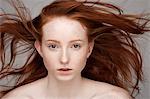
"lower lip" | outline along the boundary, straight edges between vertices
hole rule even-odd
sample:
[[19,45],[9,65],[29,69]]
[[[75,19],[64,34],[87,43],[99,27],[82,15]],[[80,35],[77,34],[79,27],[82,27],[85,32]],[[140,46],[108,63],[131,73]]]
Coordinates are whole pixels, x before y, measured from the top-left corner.
[[59,74],[62,75],[70,75],[72,70],[62,71],[64,70],[58,70]]

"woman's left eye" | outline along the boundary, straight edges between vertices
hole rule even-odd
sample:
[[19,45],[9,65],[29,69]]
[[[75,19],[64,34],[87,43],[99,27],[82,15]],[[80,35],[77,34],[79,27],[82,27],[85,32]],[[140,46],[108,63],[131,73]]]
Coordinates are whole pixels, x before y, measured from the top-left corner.
[[73,46],[71,48],[79,49],[81,46],[80,44],[73,44]]

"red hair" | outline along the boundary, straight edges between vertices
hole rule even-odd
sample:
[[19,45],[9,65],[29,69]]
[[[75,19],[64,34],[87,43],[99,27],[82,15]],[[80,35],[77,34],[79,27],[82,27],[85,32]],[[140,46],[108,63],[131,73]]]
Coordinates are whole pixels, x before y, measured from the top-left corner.
[[[113,85],[118,86],[127,90],[132,89],[131,94],[132,96],[135,90],[139,90],[138,87],[139,81],[142,81],[142,59],[140,53],[137,48],[137,46],[135,42],[132,38],[133,35],[140,35],[148,31],[149,31],[146,26],[149,20],[137,16],[131,15],[126,15],[122,13],[122,10],[117,7],[107,3],[90,1],[81,2],[73,0],[60,0],[52,3],[43,8],[42,12],[37,17],[32,20],[27,18],[28,14],[30,16],[27,11],[27,10],[21,2],[12,2],[18,14],[18,15],[7,14],[5,13],[0,15],[3,19],[0,25],[0,53],[2,66],[0,70],[0,79],[4,78],[10,75],[16,76],[17,78],[15,85],[2,92],[5,94],[13,89],[26,84],[47,76],[47,71],[44,65],[41,56],[37,52],[34,47],[34,42],[37,40],[41,41],[42,35],[42,26],[46,23],[52,18],[57,17],[64,16],[78,21],[87,28],[87,32],[89,40],[89,42],[94,41],[95,43],[92,54],[87,61],[87,64],[82,72],[82,76],[94,80],[109,83]],[[25,53],[29,54],[27,59],[26,59],[24,64],[23,64],[18,68],[14,68],[17,56]],[[6,56],[6,48],[9,48],[10,57]],[[23,6],[20,8],[16,7],[18,6]],[[143,21],[140,23],[138,22]]]

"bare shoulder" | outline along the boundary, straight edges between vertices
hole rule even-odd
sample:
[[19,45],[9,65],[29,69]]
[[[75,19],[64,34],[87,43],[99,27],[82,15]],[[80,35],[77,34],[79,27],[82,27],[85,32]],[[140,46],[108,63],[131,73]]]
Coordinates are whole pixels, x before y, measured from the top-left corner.
[[20,87],[19,87],[11,91],[2,97],[2,99],[33,99],[28,95],[28,91],[27,88],[28,90],[27,85],[25,85]]
[[129,92],[124,89],[110,84],[102,82],[94,81],[89,81],[93,87],[94,90],[95,88],[95,93],[92,98],[91,96],[91,99],[132,99],[129,93]]
[[11,95],[7,95],[1,98],[2,99],[33,99],[31,97],[25,96],[17,96]]
[[40,80],[37,81],[33,82],[32,83],[21,86],[11,91],[1,98],[4,99],[33,99],[33,97],[32,97],[35,93],[35,89],[38,94],[38,91],[40,87]]
[[[129,93],[125,90],[121,88],[117,87],[112,89],[110,89],[106,94],[105,92],[102,96],[101,95],[102,99],[132,99]],[[100,95],[98,94],[96,95],[100,97]],[[98,99],[100,99],[99,97]]]
[[92,99],[132,99],[128,92],[122,89],[117,90],[119,89],[115,90],[111,90],[106,93],[100,94],[102,93],[99,93],[95,94],[95,97],[94,95]]

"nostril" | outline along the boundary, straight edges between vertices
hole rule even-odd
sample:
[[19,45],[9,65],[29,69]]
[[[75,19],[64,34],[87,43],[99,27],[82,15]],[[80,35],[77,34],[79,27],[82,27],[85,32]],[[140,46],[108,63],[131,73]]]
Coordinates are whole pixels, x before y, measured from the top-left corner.
[[61,64],[68,64],[68,60],[61,60]]
[[62,56],[60,62],[63,64],[67,64],[69,61],[68,57],[66,56]]
[[68,53],[67,49],[63,49],[60,59],[61,64],[68,64],[69,60]]

